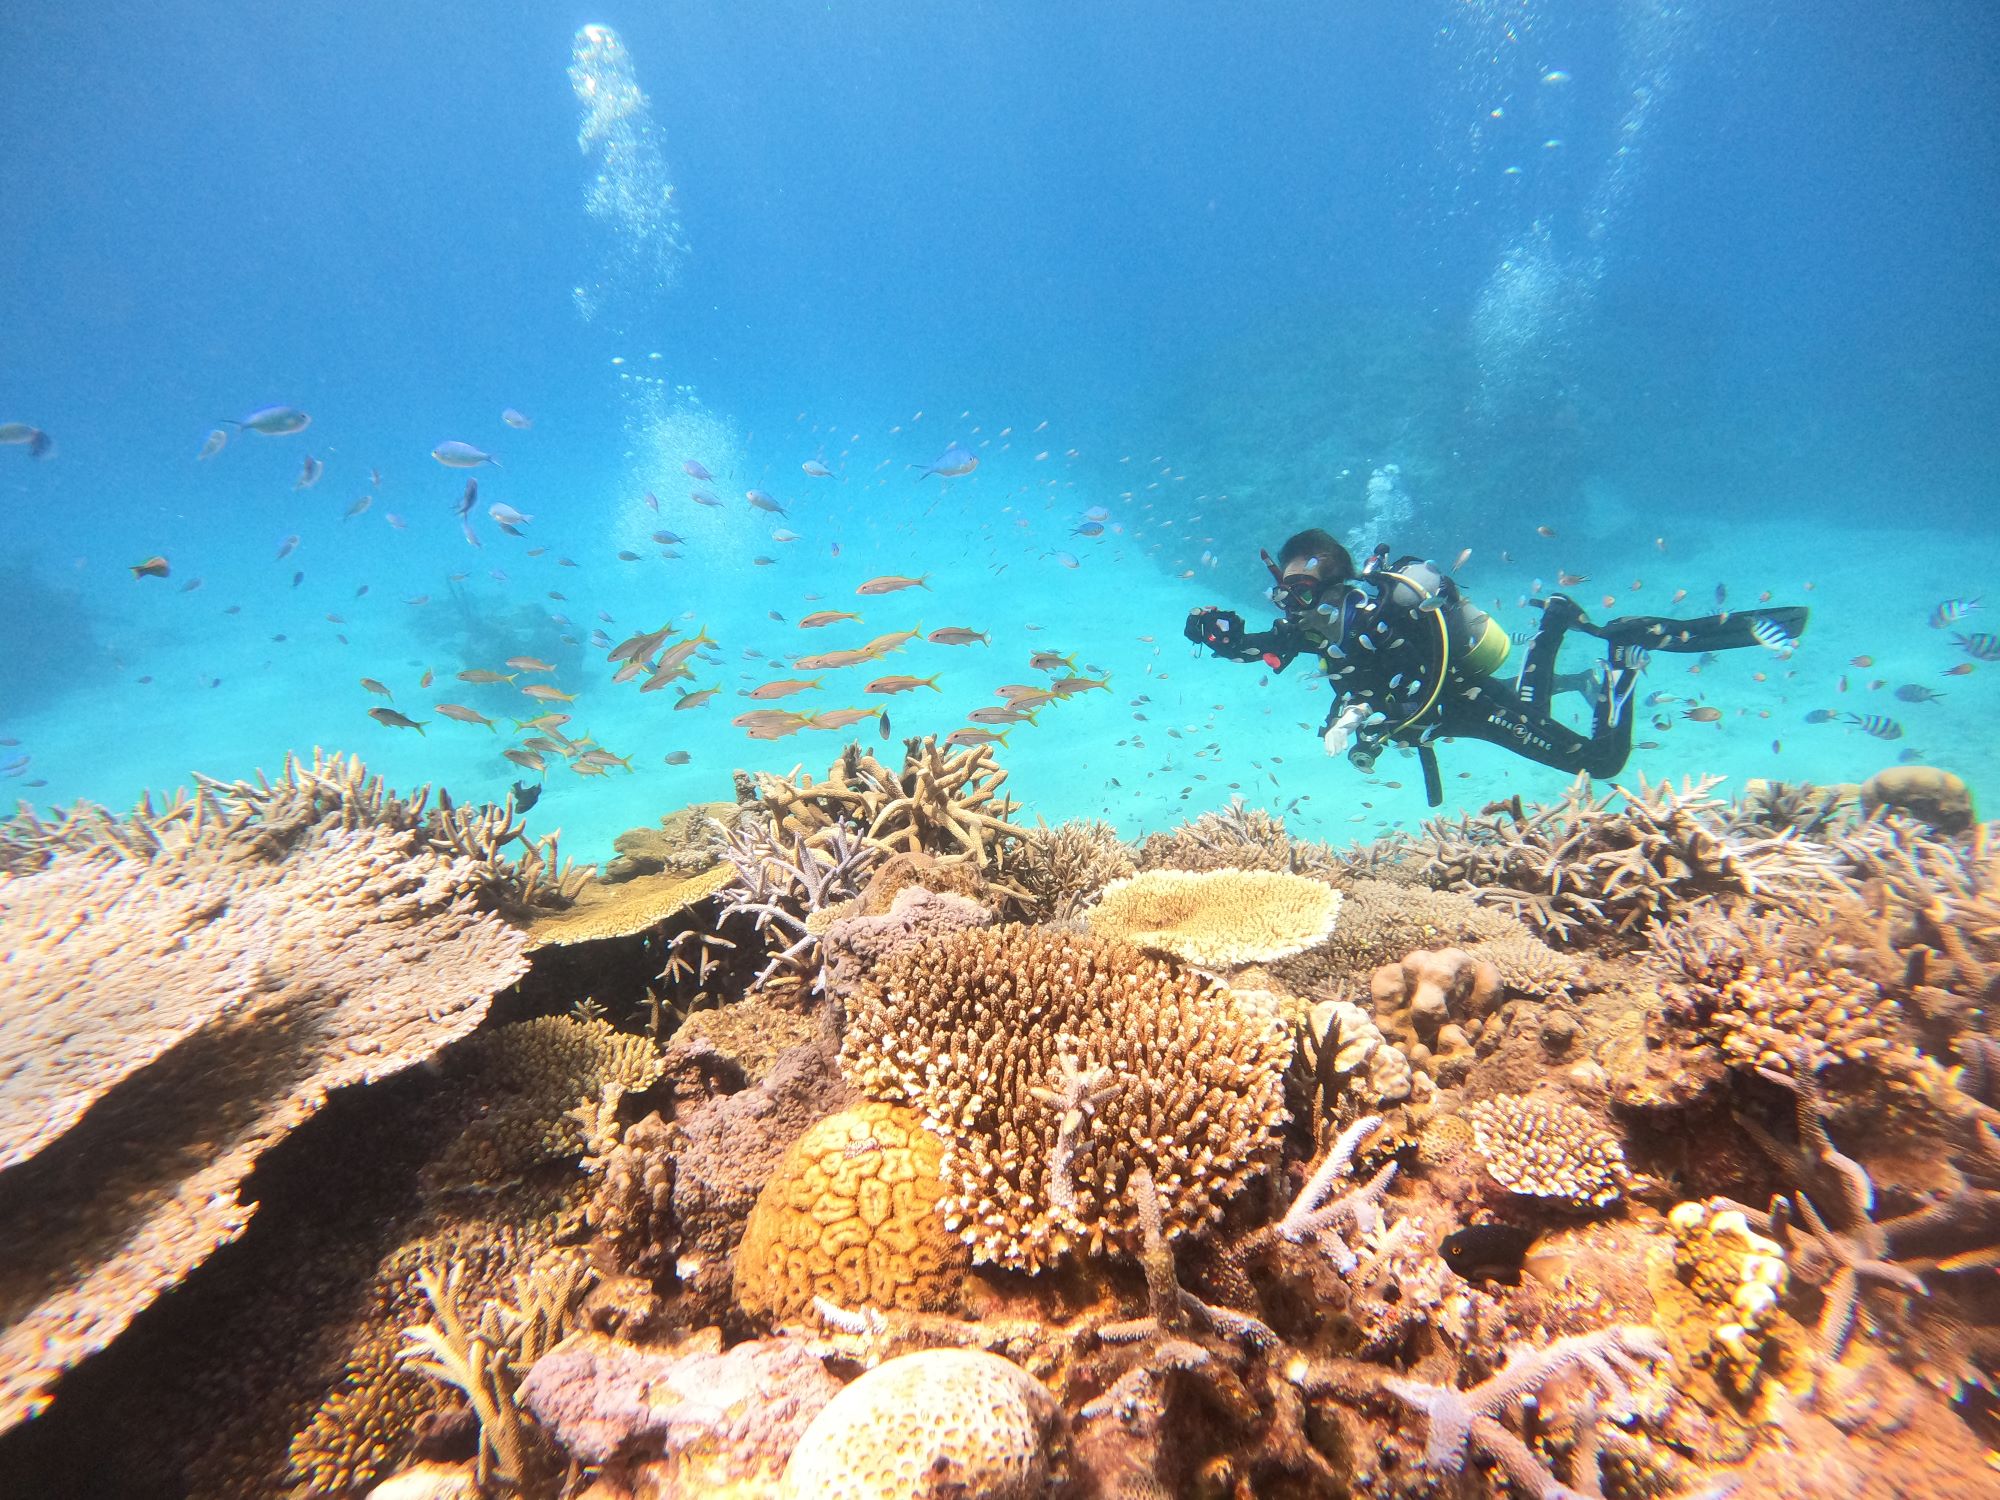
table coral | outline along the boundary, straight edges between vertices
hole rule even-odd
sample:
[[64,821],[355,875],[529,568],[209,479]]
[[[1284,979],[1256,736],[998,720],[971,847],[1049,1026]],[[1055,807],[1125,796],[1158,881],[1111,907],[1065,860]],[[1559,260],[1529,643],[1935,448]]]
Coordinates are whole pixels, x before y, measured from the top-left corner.
[[1514,1193],[1554,1199],[1576,1207],[1603,1208],[1618,1199],[1629,1176],[1618,1139],[1599,1128],[1592,1116],[1579,1106],[1537,1095],[1501,1095],[1473,1103],[1469,1111],[1477,1149],[1491,1178]]
[[978,1495],[987,1500],[1037,1500],[1049,1487],[1054,1444],[1061,1431],[1061,1412],[1053,1396],[1026,1372],[999,1356],[967,1350],[933,1350],[898,1356],[867,1372],[833,1398],[808,1427],[789,1460],[779,1493],[783,1500],[913,1500],[921,1496]]
[[527,926],[531,949],[629,937],[652,930],[684,911],[717,895],[736,878],[736,871],[728,864],[720,862],[692,874],[673,869],[633,876],[617,883],[591,879],[580,886],[568,907],[537,912]]
[[40,1410],[60,1372],[116,1337],[139,1310],[244,1229],[254,1209],[236,1191],[262,1154],[322,1106],[331,1090],[383,1078],[424,1060],[480,1022],[493,995],[525,972],[520,936],[481,907],[489,875],[473,858],[441,856],[416,829],[370,824],[353,807],[311,815],[316,799],[294,787],[280,824],[205,792],[185,818],[141,836],[84,851],[43,849],[0,880],[0,950],[5,952],[7,1025],[0,1026],[0,1139],[12,1164],[0,1186],[0,1298],[0,1429]]
[[[1169,1236],[1194,1232],[1269,1161],[1283,1113],[1283,1074],[1291,1043],[1283,1018],[1185,969],[1121,944],[1070,932],[1008,925],[930,939],[889,960],[852,998],[842,1068],[863,1094],[913,1105],[946,1141],[947,1221],[974,1249],[974,1260],[1037,1271],[1075,1244],[1093,1254],[1139,1242],[1125,1187],[1134,1168],[1149,1166],[1165,1200]],[[1062,1088],[1065,1056],[1080,1073],[1107,1067],[1125,1087],[1097,1112],[1066,1159],[1076,1205],[1073,1215],[1058,1211],[1050,1194],[1050,1170],[1065,1110],[1052,1094]]]
[[745,1313],[766,1324],[796,1321],[818,1296],[844,1308],[941,1310],[954,1304],[967,1260],[964,1249],[946,1229],[938,1207],[947,1189],[939,1173],[945,1145],[905,1106],[870,1101],[822,1120],[794,1144],[767,1180],[750,1217],[735,1257],[735,1294]]
[[1204,969],[1225,969],[1286,958],[1318,945],[1334,931],[1343,900],[1339,892],[1314,879],[1278,872],[1224,868],[1201,872],[1156,870],[1110,882],[1087,917],[1091,932],[1151,951],[1167,953]]

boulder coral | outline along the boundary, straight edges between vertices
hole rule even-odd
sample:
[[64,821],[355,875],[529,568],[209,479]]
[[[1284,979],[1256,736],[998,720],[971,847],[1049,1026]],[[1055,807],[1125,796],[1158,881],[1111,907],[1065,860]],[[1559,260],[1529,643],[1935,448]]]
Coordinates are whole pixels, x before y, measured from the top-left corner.
[[793,1145],[768,1178],[746,1226],[735,1260],[735,1291],[742,1310],[761,1323],[781,1324],[802,1318],[817,1297],[848,1309],[942,1310],[956,1302],[967,1259],[965,1248],[946,1229],[938,1207],[947,1190],[940,1173],[945,1144],[908,1107],[871,1101],[821,1120]]

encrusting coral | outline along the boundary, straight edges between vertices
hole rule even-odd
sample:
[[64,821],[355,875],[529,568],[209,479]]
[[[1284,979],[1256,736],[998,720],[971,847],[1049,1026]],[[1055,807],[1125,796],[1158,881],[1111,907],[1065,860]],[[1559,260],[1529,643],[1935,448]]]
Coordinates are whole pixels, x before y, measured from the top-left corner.
[[1226,969],[1287,958],[1323,942],[1335,929],[1342,902],[1340,893],[1314,879],[1278,872],[1224,868],[1200,872],[1153,870],[1109,883],[1086,918],[1092,933],[1151,951],[1169,954],[1202,969]]
[[1621,1145],[1578,1105],[1541,1096],[1501,1095],[1476,1101],[1469,1110],[1477,1149],[1491,1178],[1514,1193],[1558,1200],[1575,1207],[1602,1208],[1618,1199],[1629,1177]]
[[[1073,933],[1009,925],[927,940],[892,958],[866,982],[852,1001],[841,1066],[864,1095],[913,1105],[946,1142],[947,1221],[974,1249],[974,1261],[1037,1270],[1075,1244],[1093,1253],[1136,1243],[1137,1224],[1124,1200],[1131,1170],[1149,1163],[1165,1201],[1170,1236],[1195,1231],[1270,1160],[1274,1132],[1284,1116],[1282,1074],[1291,1044],[1277,1013],[1233,1001],[1232,993],[1198,975],[1124,945]],[[1060,1210],[1051,1195],[1052,1167],[1063,1121],[1064,1057],[1077,1072],[1108,1067],[1124,1088],[1099,1110],[1062,1159],[1075,1210]]]
[[138,1311],[243,1230],[253,1210],[236,1190],[262,1154],[322,1106],[331,1090],[384,1078],[426,1059],[479,1024],[492,997],[526,971],[519,934],[479,904],[495,891],[492,870],[470,855],[441,855],[418,829],[371,821],[370,797],[321,798],[307,782],[284,781],[266,798],[235,801],[204,789],[187,816],[148,836],[108,840],[89,850],[45,846],[0,878],[0,947],[7,955],[6,1087],[0,1090],[0,1252],[0,1430],[40,1410],[61,1371],[114,1339]]
[[964,1248],[946,1229],[938,1206],[947,1189],[939,1171],[945,1147],[910,1108],[872,1101],[823,1119],[794,1144],[765,1183],[734,1257],[737,1303],[754,1319],[770,1325],[796,1321],[820,1298],[850,1309],[943,1310],[956,1302],[967,1256]]

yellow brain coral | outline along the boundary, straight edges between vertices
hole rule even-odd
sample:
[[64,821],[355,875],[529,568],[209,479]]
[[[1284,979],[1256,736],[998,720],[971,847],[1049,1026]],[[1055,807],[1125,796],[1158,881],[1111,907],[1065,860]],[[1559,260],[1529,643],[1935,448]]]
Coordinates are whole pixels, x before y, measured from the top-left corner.
[[1478,1153],[1484,1158],[1489,1175],[1515,1193],[1564,1200],[1576,1206],[1604,1207],[1618,1198],[1628,1177],[1622,1147],[1579,1106],[1537,1096],[1502,1095],[1475,1103],[1469,1112]]
[[793,1145],[767,1181],[752,1212],[734,1264],[738,1303],[753,1317],[775,1324],[799,1317],[818,1296],[846,1308],[943,1309],[955,1302],[965,1270],[966,1252],[945,1227],[937,1206],[946,1192],[940,1169],[945,1145],[910,1108],[872,1101],[822,1120]]
[[1209,871],[1154,870],[1109,883],[1087,919],[1093,933],[1169,954],[1206,968],[1227,968],[1282,959],[1316,946],[1332,934],[1343,901],[1340,894],[1318,880],[1282,872],[1227,868]]
[[1141,1235],[1128,1184],[1134,1168],[1150,1170],[1162,1199],[1167,1236],[1182,1235],[1213,1220],[1223,1202],[1268,1165],[1275,1132],[1285,1119],[1282,1076],[1291,1050],[1288,1025],[1275,1008],[1129,946],[1067,931],[1010,925],[967,930],[923,941],[881,963],[853,996],[841,1067],[863,1094],[910,1104],[944,1140],[945,1223],[974,1247],[974,1260],[1036,1271],[1076,1244],[1097,1255],[1110,1246],[1137,1249]]
[[1017,1366],[991,1353],[960,1350],[931,1350],[899,1356],[863,1374],[823,1408],[792,1452],[779,1492],[783,1500],[913,1500],[933,1496],[977,1496],[984,1500],[1035,1500],[1049,1491],[1052,1439],[1060,1421],[1060,1407],[1046,1388]]

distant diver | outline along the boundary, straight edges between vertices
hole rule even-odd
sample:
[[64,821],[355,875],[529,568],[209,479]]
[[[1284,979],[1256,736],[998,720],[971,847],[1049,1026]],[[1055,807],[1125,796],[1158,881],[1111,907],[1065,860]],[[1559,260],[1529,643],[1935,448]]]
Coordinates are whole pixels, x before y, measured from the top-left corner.
[[[1321,733],[1328,754],[1343,754],[1363,773],[1371,772],[1385,743],[1417,750],[1430,806],[1441,806],[1443,796],[1434,743],[1452,735],[1484,739],[1556,770],[1608,778],[1623,769],[1632,747],[1632,695],[1650,652],[1699,653],[1799,639],[1809,614],[1803,607],[1758,608],[1687,619],[1632,615],[1593,625],[1576,602],[1562,594],[1528,601],[1542,616],[1512,682],[1496,675],[1510,654],[1509,637],[1490,616],[1469,603],[1436,565],[1411,555],[1392,562],[1385,542],[1357,569],[1349,551],[1325,531],[1310,528],[1287,540],[1277,559],[1261,554],[1275,582],[1270,596],[1285,612],[1267,632],[1249,633],[1237,613],[1208,605],[1189,612],[1184,634],[1216,655],[1281,671],[1298,655],[1310,652],[1321,658],[1334,697]],[[1606,642],[1608,658],[1598,671],[1558,676],[1554,668],[1564,635],[1575,628]],[[1595,705],[1592,732],[1586,737],[1551,716],[1553,696],[1576,687]]]

